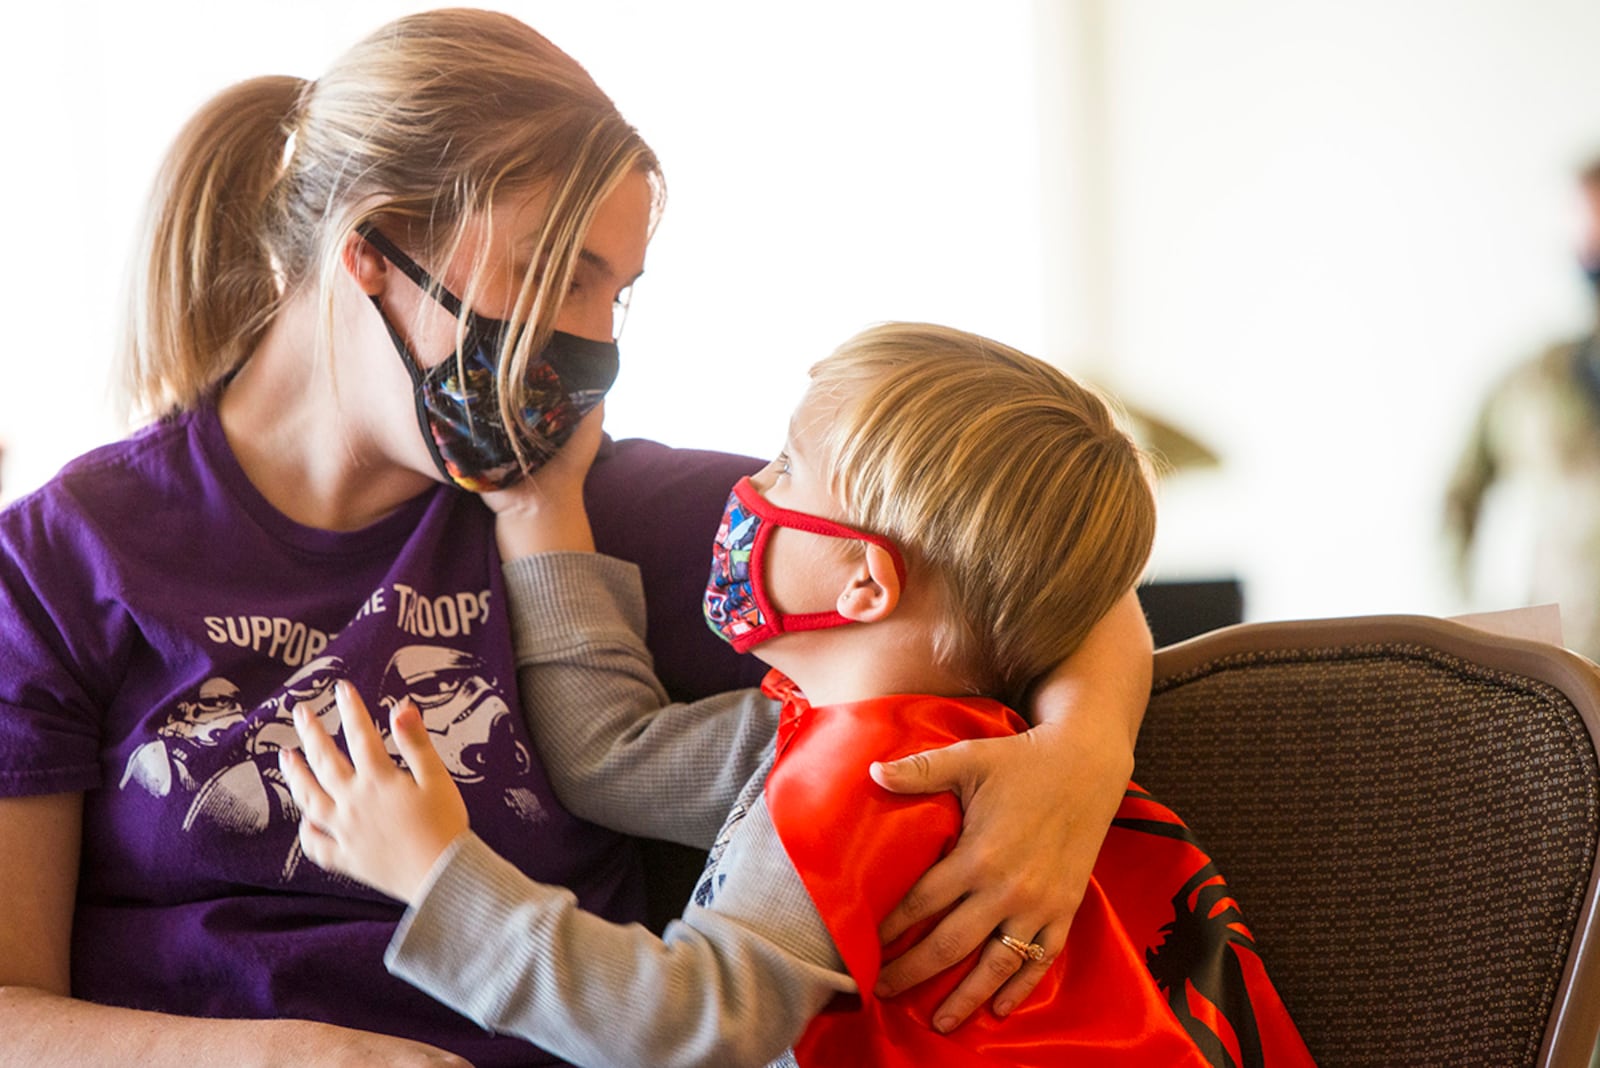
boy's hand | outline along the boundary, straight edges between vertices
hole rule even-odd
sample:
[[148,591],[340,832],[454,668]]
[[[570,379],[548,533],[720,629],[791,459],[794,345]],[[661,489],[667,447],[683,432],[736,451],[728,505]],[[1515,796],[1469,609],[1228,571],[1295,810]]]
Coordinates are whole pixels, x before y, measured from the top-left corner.
[[346,759],[317,721],[296,708],[295,725],[305,751],[279,750],[280,766],[301,814],[299,838],[303,853],[321,867],[353,877],[407,903],[413,902],[429,872],[451,842],[468,828],[468,815],[460,793],[433,747],[415,705],[407,698],[391,714],[391,730],[409,770],[394,765],[361,699],[347,680],[337,683],[337,707],[350,758]]
[[583,498],[583,484],[602,441],[604,408],[603,403],[584,416],[560,450],[535,473],[505,489],[482,494],[482,498],[496,516],[496,539],[503,561],[541,552],[595,550]]

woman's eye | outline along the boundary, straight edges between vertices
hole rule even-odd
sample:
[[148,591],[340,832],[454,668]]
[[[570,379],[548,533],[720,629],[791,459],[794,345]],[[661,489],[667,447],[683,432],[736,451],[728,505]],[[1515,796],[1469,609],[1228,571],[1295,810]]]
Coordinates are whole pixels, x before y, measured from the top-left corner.
[[620,291],[612,301],[612,335],[614,341],[620,337],[627,318],[633,288],[629,286]]

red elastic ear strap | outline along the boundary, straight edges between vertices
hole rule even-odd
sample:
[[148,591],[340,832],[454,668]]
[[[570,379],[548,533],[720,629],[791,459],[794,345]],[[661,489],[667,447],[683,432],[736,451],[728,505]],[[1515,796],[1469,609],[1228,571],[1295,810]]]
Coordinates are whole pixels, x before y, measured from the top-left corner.
[[[785,618],[769,600],[764,580],[755,573],[764,564],[765,544],[770,538],[775,525],[763,521],[757,527],[751,546],[747,565],[750,570],[750,590],[756,602],[762,625],[747,636],[747,641],[758,641],[783,633]],[[752,508],[748,498],[741,495],[740,499],[751,512],[761,518],[761,513]],[[751,497],[757,501],[761,500],[751,486]]]
[[891,556],[902,589],[907,581],[906,565],[898,548],[885,537],[850,527],[819,516],[793,511],[771,504],[755,488],[747,475],[735,484],[734,491],[740,501],[754,514],[777,525],[829,537],[864,541],[882,548]]

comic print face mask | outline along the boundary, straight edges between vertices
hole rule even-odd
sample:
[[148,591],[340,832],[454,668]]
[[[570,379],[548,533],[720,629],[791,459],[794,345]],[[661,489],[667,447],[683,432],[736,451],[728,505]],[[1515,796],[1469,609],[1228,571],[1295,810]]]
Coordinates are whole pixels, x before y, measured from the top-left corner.
[[714,541],[712,567],[703,602],[704,615],[711,629],[741,653],[782,633],[830,628],[854,622],[833,610],[811,613],[782,614],[774,608],[764,584],[766,547],[775,528],[786,527],[824,536],[869,542],[886,550],[892,558],[903,589],[906,576],[905,564],[897,548],[885,538],[848,527],[824,518],[774,506],[765,500],[746,476],[733,487]]
[[[523,477],[511,434],[500,418],[496,373],[505,340],[512,331],[512,323],[467,312],[462,347],[430,369],[424,369],[386,316],[385,325],[413,382],[418,421],[435,466],[452,483],[476,494],[501,489]],[[529,365],[528,403],[523,412],[529,432],[518,426],[532,471],[560,450],[581,418],[599,404],[615,380],[620,364],[616,343],[596,341],[557,331]],[[462,319],[463,303],[369,223],[357,230],[375,249],[453,315]],[[377,296],[371,300],[383,315]]]

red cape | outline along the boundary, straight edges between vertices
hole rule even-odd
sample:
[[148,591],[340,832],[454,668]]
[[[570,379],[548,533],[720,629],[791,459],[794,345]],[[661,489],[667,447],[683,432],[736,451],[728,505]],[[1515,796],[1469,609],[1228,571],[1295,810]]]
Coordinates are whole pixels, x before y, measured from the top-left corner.
[[[1231,898],[1180,820],[1134,787],[1124,801],[1073,924],[1069,943],[1033,994],[1004,1020],[983,1008],[949,1036],[931,1029],[931,1013],[976,961],[977,954],[893,1000],[871,996],[882,963],[926,932],[930,920],[887,947],[879,944],[877,927],[927,868],[953,847],[962,827],[959,804],[951,793],[901,797],[871,782],[867,765],[962,740],[1015,734],[1027,726],[1009,709],[992,700],[899,696],[811,708],[784,677],[773,671],[762,688],[784,703],[776,762],[764,791],[775,827],[862,995],[840,999],[811,1023],[794,1050],[800,1066],[993,1066],[997,1068],[1163,1065],[1215,1068],[1313,1065],[1266,975]],[[1205,962],[1195,979],[1174,972],[1198,960]]]

